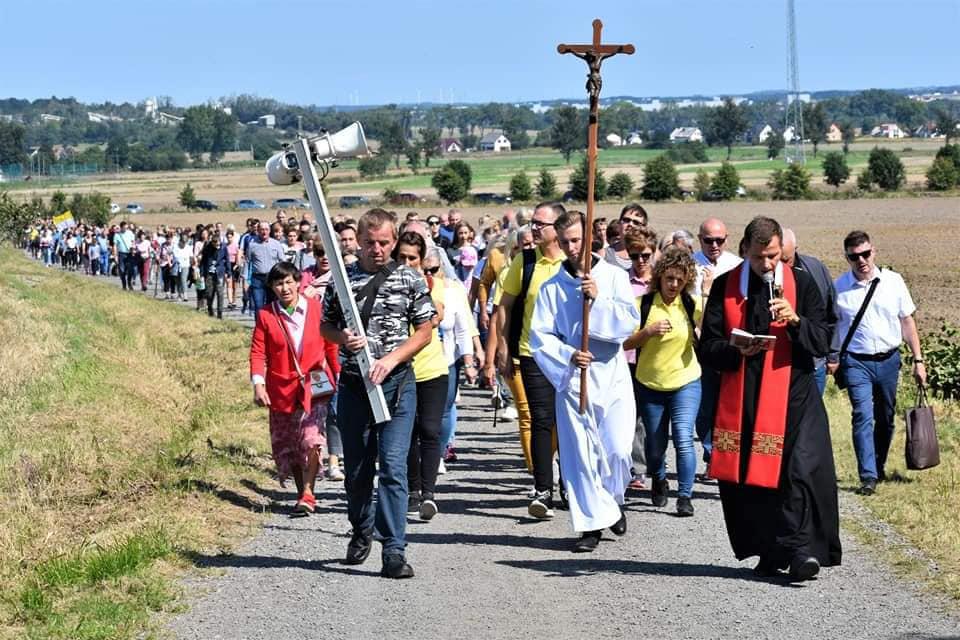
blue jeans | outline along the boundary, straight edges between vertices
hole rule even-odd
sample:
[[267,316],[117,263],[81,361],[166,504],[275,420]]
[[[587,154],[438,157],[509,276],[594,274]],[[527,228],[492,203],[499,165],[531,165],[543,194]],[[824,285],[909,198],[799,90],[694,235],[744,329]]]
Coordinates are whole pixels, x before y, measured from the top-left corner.
[[882,476],[894,431],[894,418],[896,407],[896,396],[901,360],[898,351],[885,360],[879,361],[861,360],[850,354],[844,355],[840,366],[844,368],[848,385],[847,390],[852,407],[852,420],[853,442],[857,458],[860,480],[876,480]]
[[458,359],[448,370],[448,381],[446,402],[441,422],[440,446],[442,456],[446,447],[453,445],[458,417],[456,402],[456,397],[458,389],[459,377],[462,366],[462,359]]
[[720,373],[714,370],[703,366],[700,379],[701,385],[701,398],[696,420],[696,433],[701,442],[704,462],[709,463],[712,451],[712,435],[715,419],[720,387]]
[[823,364],[815,368],[814,372],[814,376],[817,387],[822,397],[825,391],[827,371],[826,370],[826,364]]
[[267,289],[265,278],[253,276],[249,285],[248,294],[250,298],[249,307],[253,316],[256,317],[258,311],[272,301],[272,292]]
[[[416,385],[412,368],[408,367],[403,371],[395,373],[381,385],[391,412],[391,421],[374,425],[372,414],[364,388],[359,382],[349,383],[342,376],[337,399],[337,421],[343,444],[346,488],[349,520],[355,532],[369,532],[375,528],[383,544],[383,555],[403,554],[406,545],[405,534],[408,497],[407,461],[416,409]],[[376,508],[374,504],[373,485],[378,460],[379,466]]]
[[696,467],[696,459],[693,436],[696,418],[701,399],[701,384],[699,378],[676,390],[666,392],[653,390],[643,385],[639,385],[638,406],[646,431],[645,449],[647,464],[647,475],[656,480],[663,480],[666,476],[665,456],[668,442],[668,431],[672,431],[677,460],[678,496],[691,497]]
[[109,276],[109,266],[110,258],[108,252],[102,251],[100,258],[100,275]]

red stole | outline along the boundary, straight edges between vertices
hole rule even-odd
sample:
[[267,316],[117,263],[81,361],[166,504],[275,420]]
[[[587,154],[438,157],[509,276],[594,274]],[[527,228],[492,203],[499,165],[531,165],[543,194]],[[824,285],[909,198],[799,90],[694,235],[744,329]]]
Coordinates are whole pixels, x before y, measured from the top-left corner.
[[[746,360],[742,359],[738,370],[722,372],[719,398],[713,435],[713,449],[710,465],[710,476],[719,480],[774,489],[778,487],[782,461],[791,375],[792,349],[784,320],[770,323],[769,334],[777,337],[774,349],[765,353],[753,435],[745,480],[741,476],[741,451],[745,372]],[[740,292],[741,270],[750,266],[744,263],[728,274],[724,298],[725,331],[729,334],[733,328],[746,329],[746,300]],[[783,296],[796,309],[796,284],[792,269],[783,265]]]

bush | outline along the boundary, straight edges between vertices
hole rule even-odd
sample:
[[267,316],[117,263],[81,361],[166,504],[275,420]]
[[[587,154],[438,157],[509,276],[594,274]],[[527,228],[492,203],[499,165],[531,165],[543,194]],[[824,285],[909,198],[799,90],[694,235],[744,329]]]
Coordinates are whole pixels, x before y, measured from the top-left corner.
[[706,150],[706,146],[700,142],[690,142],[674,145],[669,148],[666,155],[676,164],[687,164],[705,162],[709,161]]
[[873,175],[867,167],[857,176],[857,188],[867,192],[871,191],[874,181]]
[[960,144],[949,144],[945,145],[938,150],[936,156],[937,159],[942,158],[947,158],[951,160],[959,175],[960,175]]
[[679,191],[679,182],[677,172],[673,162],[668,158],[665,153],[647,162],[644,167],[644,175],[641,193],[643,198],[651,200],[665,200],[676,196]]
[[944,323],[938,332],[922,337],[922,347],[928,378],[928,386],[935,396],[945,399],[960,399],[960,328]]
[[196,203],[196,198],[195,193],[190,184],[188,182],[179,194],[179,201],[182,206],[188,209],[192,209]]
[[793,200],[807,198],[810,193],[810,173],[800,163],[792,163],[785,169],[778,169],[773,172],[768,182],[768,186],[772,189],[772,195],[775,200]]
[[374,155],[362,158],[358,162],[358,171],[362,177],[367,178],[385,175],[389,166],[390,158],[384,155]]
[[110,210],[111,201],[109,196],[96,192],[82,194],[78,193],[73,194],[70,203],[70,209],[77,221],[81,221],[98,226],[104,226],[109,222],[111,217]]
[[886,191],[896,191],[901,187],[906,178],[904,166],[900,160],[891,149],[875,147],[869,155],[868,166],[873,181],[882,189]]
[[958,172],[956,167],[951,159],[947,157],[941,157],[936,159],[926,173],[928,188],[941,191],[949,190],[958,185]]
[[[587,181],[588,161],[585,156],[582,161],[577,167],[571,175],[569,186],[574,200],[585,202],[587,201]],[[605,198],[607,194],[607,183],[603,172],[599,170],[599,167],[595,167],[594,201],[599,201]]]
[[436,189],[438,196],[448,204],[459,201],[465,198],[469,192],[464,183],[462,178],[459,173],[447,164],[432,176],[431,185]]
[[635,186],[634,182],[629,175],[623,172],[618,172],[611,177],[607,191],[607,195],[614,198],[628,198],[633,191]]
[[711,183],[710,188],[718,197],[724,200],[730,200],[735,198],[741,185],[738,174],[734,166],[728,162],[723,162],[717,173],[714,177]]
[[695,197],[697,201],[703,201],[705,194],[710,190],[711,180],[709,173],[704,168],[698,169],[693,182],[693,188]]
[[464,160],[451,160],[444,165],[456,172],[461,178],[467,192],[469,192],[472,184],[472,173],[469,165]]
[[824,180],[829,184],[837,188],[849,178],[850,174],[850,170],[846,162],[844,155],[840,152],[833,151],[826,154],[823,160],[823,168],[825,176]]
[[536,185],[536,190],[538,197],[544,200],[548,200],[554,198],[556,191],[556,180],[552,174],[544,167],[540,172]]
[[530,180],[525,171],[522,170],[513,176],[510,181],[509,190],[511,197],[514,202],[520,202],[532,200],[533,195],[533,187]]

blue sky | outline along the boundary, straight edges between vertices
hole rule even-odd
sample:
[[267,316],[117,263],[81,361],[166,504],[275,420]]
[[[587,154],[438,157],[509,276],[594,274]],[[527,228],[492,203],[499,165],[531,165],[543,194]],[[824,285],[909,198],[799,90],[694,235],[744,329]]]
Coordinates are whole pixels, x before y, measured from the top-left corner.
[[[785,0],[580,0],[391,1],[257,0],[0,0],[0,97],[74,96],[84,101],[139,101],[151,95],[169,95],[181,106],[225,95],[248,93],[299,104],[379,104],[391,102],[510,101],[583,96],[584,64],[555,52],[558,42],[588,42],[593,17],[604,20],[604,41],[636,45],[634,56],[614,58],[605,64],[603,95],[650,95],[731,94],[786,87]],[[801,89],[810,90],[960,84],[960,0],[796,0]]]

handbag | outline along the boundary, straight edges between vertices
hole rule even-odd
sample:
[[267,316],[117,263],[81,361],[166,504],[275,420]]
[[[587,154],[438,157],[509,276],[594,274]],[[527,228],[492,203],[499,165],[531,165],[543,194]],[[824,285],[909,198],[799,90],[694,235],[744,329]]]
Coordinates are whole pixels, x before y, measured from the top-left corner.
[[858,327],[867,308],[879,283],[879,276],[873,280],[861,306],[853,320],[841,347],[838,358],[840,366],[836,370],[834,374],[834,379],[836,386],[840,389],[845,389],[848,385],[845,372],[842,361],[843,355],[845,354],[855,332]]
[[290,350],[293,362],[301,383],[305,385],[309,378],[312,400],[327,401],[334,395],[336,388],[332,374],[325,363],[320,369],[311,370],[306,377],[300,366],[299,360],[291,338],[284,322],[280,315],[279,303],[274,302],[275,316]]
[[940,462],[939,448],[933,409],[928,403],[925,386],[919,386],[915,407],[907,409],[905,416],[906,432],[905,455],[907,468],[911,470],[921,470],[937,466]]

